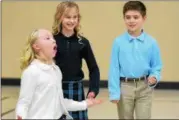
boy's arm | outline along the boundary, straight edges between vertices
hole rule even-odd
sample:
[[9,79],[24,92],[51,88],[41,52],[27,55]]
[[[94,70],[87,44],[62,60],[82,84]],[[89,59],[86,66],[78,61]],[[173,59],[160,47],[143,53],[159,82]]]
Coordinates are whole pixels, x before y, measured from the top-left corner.
[[119,57],[119,47],[116,40],[115,40],[112,47],[111,59],[110,64],[109,76],[107,77],[109,77],[108,84],[109,95],[110,101],[115,100],[120,100],[120,72]]
[[155,87],[158,82],[160,81],[161,77],[162,62],[160,52],[159,47],[157,43],[158,42],[155,42],[152,47],[152,51],[150,65],[151,68],[149,78],[152,77],[154,77],[156,79],[156,83],[153,85],[151,86],[154,87]]
[[29,106],[31,103],[34,92],[36,85],[36,77],[33,73],[33,71],[25,70],[22,75],[21,80],[20,94],[19,97],[16,108],[16,118],[18,118],[18,116],[22,118],[23,119],[25,119],[29,108]]

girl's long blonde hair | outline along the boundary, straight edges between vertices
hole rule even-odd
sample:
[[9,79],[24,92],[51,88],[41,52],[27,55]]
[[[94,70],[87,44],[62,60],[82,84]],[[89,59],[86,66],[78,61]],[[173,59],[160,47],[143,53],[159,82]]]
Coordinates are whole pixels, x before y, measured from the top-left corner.
[[20,60],[20,66],[21,70],[24,70],[36,57],[35,51],[34,50],[32,46],[38,38],[38,36],[39,30],[37,29],[33,31],[28,37],[25,48],[23,51],[22,56]]
[[56,11],[54,17],[54,21],[52,27],[52,33],[55,35],[61,32],[62,24],[61,18],[66,11],[68,9],[73,8],[75,7],[78,13],[78,24],[75,28],[75,32],[76,32],[78,37],[82,36],[79,32],[81,27],[80,24],[81,16],[79,12],[79,7],[75,2],[71,1],[65,1],[61,2],[61,3],[57,5]]

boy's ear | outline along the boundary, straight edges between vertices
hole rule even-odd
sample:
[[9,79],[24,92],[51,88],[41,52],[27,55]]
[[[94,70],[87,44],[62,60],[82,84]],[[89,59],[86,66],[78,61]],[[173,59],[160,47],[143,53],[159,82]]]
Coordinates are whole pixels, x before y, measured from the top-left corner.
[[146,15],[143,17],[144,21],[148,18],[147,17]]

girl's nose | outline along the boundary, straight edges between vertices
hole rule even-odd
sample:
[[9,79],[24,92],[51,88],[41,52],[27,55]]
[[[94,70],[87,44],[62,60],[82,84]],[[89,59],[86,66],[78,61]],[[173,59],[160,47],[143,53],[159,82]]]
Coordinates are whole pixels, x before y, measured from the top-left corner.
[[55,39],[52,39],[53,43],[56,43]]
[[73,24],[74,20],[74,19],[70,19],[70,20]]

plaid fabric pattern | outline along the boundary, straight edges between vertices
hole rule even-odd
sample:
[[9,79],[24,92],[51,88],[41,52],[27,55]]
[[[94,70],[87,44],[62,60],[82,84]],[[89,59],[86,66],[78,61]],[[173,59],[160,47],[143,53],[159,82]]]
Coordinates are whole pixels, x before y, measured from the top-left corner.
[[[76,101],[80,101],[85,100],[85,96],[84,91],[83,84],[82,80],[78,81],[68,81],[70,82],[63,81],[63,90],[64,98],[72,99]],[[72,116],[74,120],[88,120],[87,111],[87,110],[83,111],[77,111],[73,112],[69,111],[70,115]]]
[[65,115],[63,115],[57,120],[67,120]]

